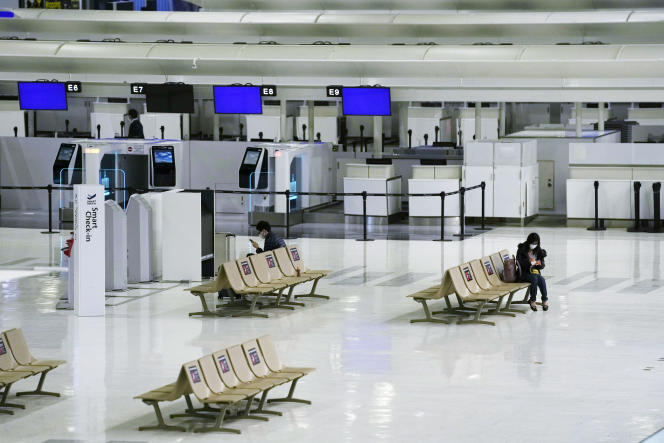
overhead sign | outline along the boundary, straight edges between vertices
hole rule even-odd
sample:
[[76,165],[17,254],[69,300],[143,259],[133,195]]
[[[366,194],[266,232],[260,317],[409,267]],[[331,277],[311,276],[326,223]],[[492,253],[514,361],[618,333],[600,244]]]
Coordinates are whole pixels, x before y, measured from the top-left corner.
[[273,97],[277,95],[277,87],[274,85],[262,85],[261,88],[261,96],[264,96]]
[[82,86],[80,81],[67,81],[69,82],[65,82],[66,88],[66,92],[69,93],[78,93],[82,92]]
[[105,237],[104,188],[100,185],[74,185],[74,249],[73,253],[74,265],[73,270],[74,280],[74,308],[77,316],[103,316],[105,311]]
[[145,94],[146,83],[132,83],[130,86],[130,94],[139,95]]
[[331,97],[340,98],[342,97],[342,89],[343,87],[339,85],[333,85],[331,86],[327,86],[326,89],[326,93],[327,97]]

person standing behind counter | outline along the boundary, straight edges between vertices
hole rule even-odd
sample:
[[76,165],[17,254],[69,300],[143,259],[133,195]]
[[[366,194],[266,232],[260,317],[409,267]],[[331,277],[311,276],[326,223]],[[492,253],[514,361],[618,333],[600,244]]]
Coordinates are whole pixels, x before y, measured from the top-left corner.
[[134,139],[144,139],[144,133],[142,124],[139,119],[139,113],[134,109],[130,109],[127,113],[131,120],[129,127],[127,138]]

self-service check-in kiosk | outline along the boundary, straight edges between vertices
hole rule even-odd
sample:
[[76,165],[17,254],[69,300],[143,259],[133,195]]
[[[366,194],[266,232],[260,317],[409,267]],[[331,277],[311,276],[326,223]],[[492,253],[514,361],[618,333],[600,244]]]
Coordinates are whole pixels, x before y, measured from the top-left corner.
[[155,146],[151,147],[151,168],[152,186],[157,188],[166,187],[176,187],[176,174],[175,153],[174,146],[163,146]]
[[[82,183],[82,149],[80,145],[73,143],[61,143],[53,165],[53,184],[65,186]],[[59,220],[73,222],[73,201],[70,193],[59,191]]]
[[268,165],[267,150],[262,148],[254,147],[247,147],[240,167],[239,176],[239,187],[245,189],[264,189],[268,187]]

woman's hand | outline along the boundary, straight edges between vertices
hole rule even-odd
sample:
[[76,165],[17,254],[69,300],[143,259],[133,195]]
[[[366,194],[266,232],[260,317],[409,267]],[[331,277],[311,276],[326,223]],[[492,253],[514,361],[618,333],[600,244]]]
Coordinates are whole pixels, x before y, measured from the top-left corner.
[[250,239],[250,241],[254,249],[258,249],[259,247],[259,245],[252,239]]

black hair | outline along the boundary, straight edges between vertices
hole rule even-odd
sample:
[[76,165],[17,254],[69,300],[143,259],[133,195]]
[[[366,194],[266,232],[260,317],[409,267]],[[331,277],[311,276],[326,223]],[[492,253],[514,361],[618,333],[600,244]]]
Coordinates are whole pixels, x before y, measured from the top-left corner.
[[256,226],[257,231],[260,232],[265,229],[268,233],[271,232],[271,225],[266,221],[259,221]]
[[526,240],[525,244],[528,245],[535,243],[537,244],[535,250],[539,250],[541,247],[539,234],[533,232],[529,234]]
[[128,112],[129,117],[133,119],[134,119],[138,117],[138,112],[134,109],[130,109]]

